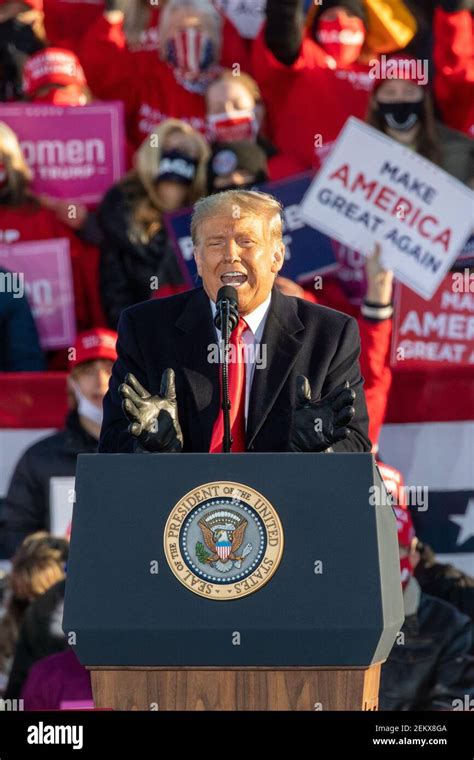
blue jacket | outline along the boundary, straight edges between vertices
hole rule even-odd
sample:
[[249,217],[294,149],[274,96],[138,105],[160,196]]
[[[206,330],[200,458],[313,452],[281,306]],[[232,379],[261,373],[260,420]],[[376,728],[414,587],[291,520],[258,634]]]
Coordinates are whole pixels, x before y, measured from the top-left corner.
[[6,273],[5,269],[0,268],[0,372],[29,371],[41,371],[45,369],[45,360],[40,345],[37,329],[26,296],[16,297],[14,293],[6,291],[1,275]]

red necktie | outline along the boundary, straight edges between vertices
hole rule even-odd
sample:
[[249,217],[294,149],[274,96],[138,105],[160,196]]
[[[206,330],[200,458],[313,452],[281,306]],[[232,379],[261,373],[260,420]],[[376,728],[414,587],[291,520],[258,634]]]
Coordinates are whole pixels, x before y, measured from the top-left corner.
[[[237,327],[232,331],[229,346],[229,361],[228,368],[229,390],[229,399],[231,404],[230,415],[231,433],[233,440],[231,452],[242,452],[246,451],[245,442],[245,378],[244,343],[242,339],[242,333],[249,327],[244,319],[240,318]],[[216,453],[222,452],[222,446],[224,430],[223,412],[221,408],[214,424],[209,452]],[[222,388],[221,390],[221,404],[222,402]]]

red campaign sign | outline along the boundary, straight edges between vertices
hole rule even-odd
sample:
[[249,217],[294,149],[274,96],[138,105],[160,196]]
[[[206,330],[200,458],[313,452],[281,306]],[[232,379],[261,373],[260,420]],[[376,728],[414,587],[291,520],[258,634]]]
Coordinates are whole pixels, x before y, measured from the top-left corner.
[[122,177],[125,171],[125,140],[123,102],[98,102],[90,105],[74,107],[24,103],[0,104],[0,120],[6,123],[17,135],[26,161],[33,174],[32,190],[36,193],[91,205],[98,204],[106,191]]
[[465,268],[464,272],[451,273],[446,276],[433,298],[428,302],[403,285],[398,285],[395,301],[395,309],[391,353],[391,366],[397,370],[434,367],[438,368],[474,366],[474,276],[469,274],[469,270]]

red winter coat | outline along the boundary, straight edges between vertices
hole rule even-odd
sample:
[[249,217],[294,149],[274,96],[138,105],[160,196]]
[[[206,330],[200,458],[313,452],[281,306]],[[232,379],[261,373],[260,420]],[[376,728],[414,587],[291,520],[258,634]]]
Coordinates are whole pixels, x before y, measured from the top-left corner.
[[308,35],[304,39],[298,59],[290,66],[280,63],[266,46],[264,29],[253,45],[253,73],[262,91],[268,114],[269,138],[282,154],[292,156],[304,169],[317,168],[350,115],[365,119],[373,81],[369,76],[367,66],[355,63],[353,70],[338,69],[334,71],[321,65],[321,49]]
[[77,54],[81,39],[87,30],[104,11],[104,0],[43,0],[44,24],[48,41],[51,46],[69,49]]
[[33,204],[26,204],[20,207],[0,206],[0,239],[18,242],[59,238],[67,238],[70,243],[71,260],[74,291],[76,322],[78,331],[86,330],[98,326],[106,326],[105,320],[99,298],[98,281],[98,268],[99,254],[97,249],[89,245],[82,243],[70,229],[60,222],[52,211]]
[[449,126],[465,133],[474,138],[474,18],[469,11],[461,11],[453,13],[445,13],[441,8],[437,8],[434,17],[434,40],[433,55],[435,66],[434,91],[436,100],[444,121]]

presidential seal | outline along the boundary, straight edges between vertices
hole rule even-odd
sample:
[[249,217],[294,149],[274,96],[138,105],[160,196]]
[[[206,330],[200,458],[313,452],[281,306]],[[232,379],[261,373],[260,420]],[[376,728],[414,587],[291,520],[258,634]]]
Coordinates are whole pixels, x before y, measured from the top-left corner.
[[214,600],[229,600],[241,598],[258,590],[269,581],[277,569],[281,559],[283,548],[283,535],[281,523],[273,506],[262,494],[243,484],[224,481],[205,484],[187,493],[175,506],[166,523],[164,534],[164,550],[170,568],[179,581],[195,594]]

